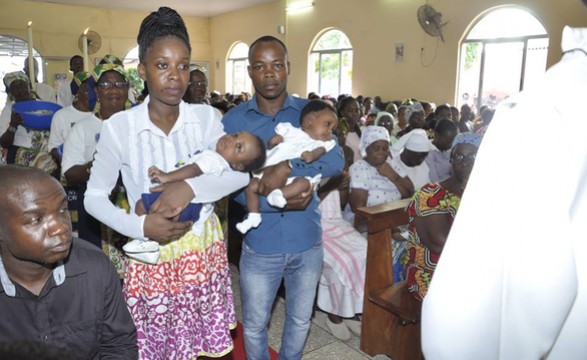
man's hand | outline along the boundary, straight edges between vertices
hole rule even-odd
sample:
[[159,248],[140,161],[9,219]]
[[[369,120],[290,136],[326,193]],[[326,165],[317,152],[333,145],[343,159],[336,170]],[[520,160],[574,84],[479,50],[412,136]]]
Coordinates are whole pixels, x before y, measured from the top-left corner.
[[292,198],[288,199],[287,204],[285,207],[286,210],[304,210],[308,205],[311,201],[313,197],[313,190],[309,190],[309,191],[302,193],[299,195]]
[[151,192],[162,192],[158,199],[154,202],[149,211],[149,214],[159,214],[168,219],[172,219],[176,221],[181,211],[186,208],[189,203],[194,197],[195,195],[191,187],[185,181],[179,181],[160,185],[150,189]]
[[263,169],[263,176],[261,180],[260,178],[258,193],[262,195],[266,196],[275,189],[284,187],[286,183],[288,177],[290,177],[291,171],[287,161],[284,161],[280,163]]

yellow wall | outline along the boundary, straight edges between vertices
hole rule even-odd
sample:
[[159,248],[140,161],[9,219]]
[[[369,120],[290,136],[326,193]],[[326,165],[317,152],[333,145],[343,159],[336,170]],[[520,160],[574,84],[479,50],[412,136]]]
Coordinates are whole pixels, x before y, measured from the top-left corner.
[[[191,40],[193,60],[208,61],[210,65],[210,88],[225,91],[225,59],[230,48],[237,41],[251,42],[262,35],[275,35],[288,45],[292,72],[289,81],[289,91],[304,95],[309,91],[306,86],[308,52],[316,36],[327,28],[338,28],[348,35],[354,48],[353,81],[353,94],[379,95],[386,99],[398,99],[408,96],[436,102],[453,102],[455,93],[459,42],[475,18],[489,9],[506,4],[515,4],[530,10],[544,25],[550,38],[548,65],[554,64],[560,57],[560,41],[563,25],[587,26],[587,8],[578,0],[517,0],[508,2],[503,0],[480,0],[464,3],[452,0],[435,0],[432,5],[443,14],[443,19],[450,22],[444,27],[445,42],[437,44],[437,40],[423,33],[416,20],[416,10],[425,1],[403,0],[315,0],[315,6],[308,11],[287,14],[284,9],[289,0],[278,0],[270,3],[208,19],[184,16]],[[100,57],[108,53],[123,56],[136,45],[136,36],[140,23],[147,13],[119,11],[12,0],[0,0],[0,33],[25,38],[26,21],[33,20],[35,48],[44,56],[68,58],[80,52],[77,47],[77,40],[82,31],[88,26],[102,35],[102,47],[94,57]],[[47,68],[50,80],[54,72],[67,73],[68,65],[66,60],[49,60]],[[405,62],[393,62],[394,46],[397,42],[405,43]],[[285,35],[277,34],[277,28],[280,24],[286,27]]]
[[[249,42],[262,35],[268,34],[276,36],[276,27],[285,15],[286,34],[284,39],[288,48],[292,71],[288,88],[291,93],[307,94],[306,84],[308,53],[317,35],[327,28],[336,28],[345,32],[350,39],[354,49],[353,78],[353,95],[379,95],[386,99],[399,99],[410,96],[440,103],[454,101],[456,84],[459,42],[475,18],[487,10],[501,5],[514,4],[525,8],[531,12],[542,22],[550,38],[548,65],[554,64],[560,57],[560,39],[564,24],[587,27],[587,8],[578,0],[519,0],[513,1],[481,0],[464,3],[452,0],[435,0],[432,5],[443,14],[443,21],[450,21],[443,29],[445,42],[437,44],[437,40],[425,34],[420,28],[416,19],[416,10],[425,1],[403,0],[315,0],[315,5],[312,9],[298,13],[284,13],[285,1],[280,1],[270,6],[265,6],[258,15],[255,11],[237,12],[212,19],[212,46],[214,55],[218,57],[226,53],[233,42],[239,40]],[[405,43],[405,62],[394,62],[394,44],[400,42]],[[221,88],[224,81],[222,74],[215,76]]]
[[[211,82],[215,89],[225,92],[225,73],[226,69],[225,64],[228,54],[234,44],[238,42],[243,42],[250,44],[259,37],[265,35],[273,35],[286,43],[285,36],[277,33],[277,27],[281,25],[285,25],[285,0],[279,0],[275,2],[227,14],[212,18],[211,23],[211,43],[213,58],[211,65],[211,75],[214,81]],[[291,76],[299,76],[300,72],[294,72]]]

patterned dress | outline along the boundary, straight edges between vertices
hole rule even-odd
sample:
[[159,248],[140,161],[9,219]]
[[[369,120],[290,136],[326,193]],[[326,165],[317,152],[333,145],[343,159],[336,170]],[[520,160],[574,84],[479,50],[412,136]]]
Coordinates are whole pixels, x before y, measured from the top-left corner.
[[178,240],[160,247],[160,258],[157,265],[150,265],[127,259],[128,264],[124,288],[125,297],[136,326],[141,359],[194,359],[198,356],[207,356],[216,357],[224,355],[232,350],[232,340],[227,330],[235,328],[236,323],[230,278],[221,226],[215,214],[206,221],[203,236],[197,236],[190,232]]
[[410,292],[418,299],[422,300],[426,294],[433,274],[439,258],[439,254],[434,253],[421,243],[416,227],[415,218],[441,214],[449,214],[451,218],[451,225],[461,200],[459,196],[450,192],[438,183],[429,183],[416,192],[408,207],[409,221],[410,237],[406,247],[406,254],[404,258],[405,264],[405,276],[407,280]]
[[[230,330],[237,326],[226,247],[220,222],[213,211],[209,194],[215,191],[200,184],[196,195],[208,210],[201,215],[203,229],[197,232],[194,228],[180,239],[161,245],[159,262],[152,266],[130,259],[125,260],[125,281],[123,290],[128,307],[136,326],[140,358],[147,360],[192,360],[200,356],[221,357],[230,352],[233,346]],[[180,114],[173,129],[167,135],[154,126],[148,117],[148,97],[142,104],[132,109],[116,114],[103,125],[86,194],[86,204],[96,218],[118,232],[132,238],[142,238],[142,224],[134,212],[136,201],[152,186],[147,170],[152,164],[166,171],[172,170],[179,159],[184,159],[195,150],[211,149],[223,133],[220,120],[210,106],[180,104]],[[224,188],[232,186],[230,193],[246,183],[247,177],[228,170],[221,178],[201,176],[190,181],[206,181],[211,184],[218,183],[216,193],[224,192]],[[115,207],[108,197],[120,170],[130,206],[130,213]],[[241,184],[237,180],[242,177],[246,180]]]

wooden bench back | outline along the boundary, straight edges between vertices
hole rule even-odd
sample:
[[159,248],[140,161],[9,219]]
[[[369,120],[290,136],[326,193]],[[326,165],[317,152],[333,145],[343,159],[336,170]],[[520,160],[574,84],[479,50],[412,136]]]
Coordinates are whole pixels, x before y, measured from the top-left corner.
[[391,232],[394,227],[405,224],[409,221],[406,209],[411,199],[405,199],[377,206],[360,208],[356,210],[356,216],[367,222],[368,236],[368,244],[365,283],[365,290],[361,336],[361,350],[372,356],[383,353],[395,360],[407,359],[414,360],[421,358],[420,332],[420,319],[421,303],[410,295],[406,283],[393,284],[393,257],[391,241]]

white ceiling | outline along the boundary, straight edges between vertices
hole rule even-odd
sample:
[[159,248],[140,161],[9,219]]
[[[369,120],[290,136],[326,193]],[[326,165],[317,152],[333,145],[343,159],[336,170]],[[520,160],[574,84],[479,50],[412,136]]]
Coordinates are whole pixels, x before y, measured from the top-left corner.
[[180,15],[185,16],[211,17],[230,12],[262,4],[273,2],[277,0],[163,0],[102,0],[98,2],[94,0],[30,0],[37,2],[62,4],[67,5],[92,7],[93,8],[104,8],[121,10],[151,12],[157,9],[161,6],[167,6],[177,10]]

